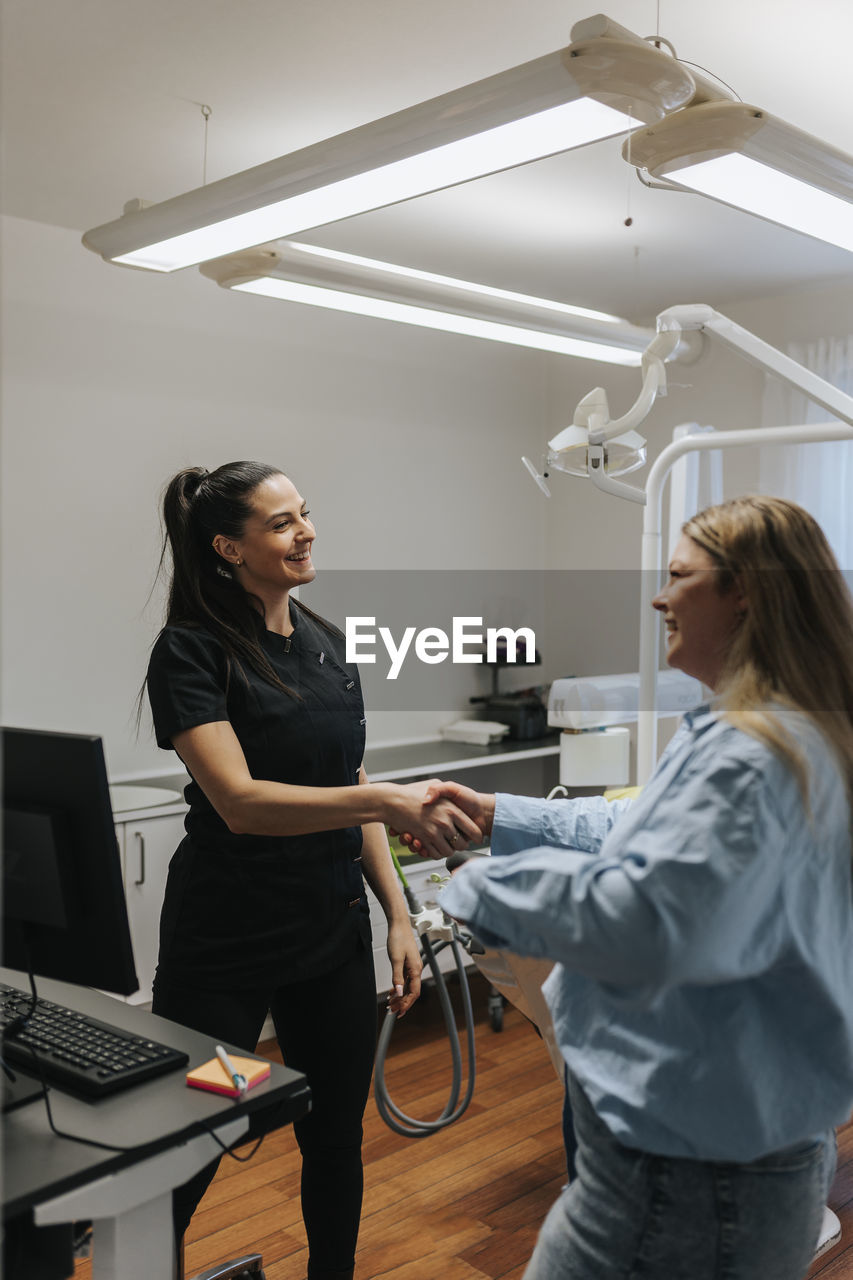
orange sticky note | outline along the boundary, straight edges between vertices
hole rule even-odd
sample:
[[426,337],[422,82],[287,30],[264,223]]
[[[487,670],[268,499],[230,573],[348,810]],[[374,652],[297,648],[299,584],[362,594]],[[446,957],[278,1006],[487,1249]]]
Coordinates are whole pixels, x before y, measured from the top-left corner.
[[[235,1098],[240,1096],[225,1068],[218,1058],[215,1057],[188,1072],[186,1078],[188,1086],[203,1089]],[[245,1076],[248,1090],[270,1076],[270,1063],[262,1060],[231,1055],[231,1060],[237,1073]]]

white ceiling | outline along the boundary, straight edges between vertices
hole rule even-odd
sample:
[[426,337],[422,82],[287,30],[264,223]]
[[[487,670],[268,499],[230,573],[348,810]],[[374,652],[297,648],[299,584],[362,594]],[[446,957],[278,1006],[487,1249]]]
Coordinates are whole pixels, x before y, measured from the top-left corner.
[[[184,0],[2,0],[3,212],[81,231],[116,217],[131,196],[158,201],[201,184],[203,148],[202,102],[210,104],[207,177],[214,180],[561,47],[575,21],[597,10],[580,0]],[[303,235],[302,239],[649,320],[663,305],[699,301],[715,304],[842,278],[853,282],[853,256],[696,196],[642,188],[620,157],[620,142],[610,141]],[[604,12],[643,36],[659,31],[674,43],[679,55],[721,76],[745,99],[853,153],[853,1],[835,0],[609,0]]]

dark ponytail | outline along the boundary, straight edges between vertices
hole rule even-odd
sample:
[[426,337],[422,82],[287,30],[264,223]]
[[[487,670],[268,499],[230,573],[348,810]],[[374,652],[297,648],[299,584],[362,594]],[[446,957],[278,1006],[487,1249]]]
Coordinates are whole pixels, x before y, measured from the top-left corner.
[[167,548],[171,551],[172,572],[167,605],[166,625],[201,626],[218,631],[221,626],[228,632],[235,630],[244,638],[257,637],[259,616],[264,617],[261,601],[252,600],[232,576],[230,568],[212,546],[217,533],[229,539],[240,540],[252,511],[252,495],[262,482],[283,473],[274,467],[254,462],[236,462],[223,465],[212,473],[197,467],[178,472],[168,484],[163,497],[164,555]]
[[[300,696],[280,679],[259,643],[264,627],[264,609],[261,600],[247,593],[233,575],[229,564],[214,550],[213,541],[217,534],[236,541],[242,537],[253,508],[252,495],[265,480],[284,474],[279,468],[252,461],[239,461],[223,465],[211,473],[200,467],[187,468],[174,476],[165,489],[162,511],[164,534],[158,572],[163,568],[167,550],[171,553],[172,571],[169,586],[165,625],[203,629],[216,636],[226,655],[228,680],[233,669],[242,674],[244,665],[292,698]],[[294,604],[333,634],[338,630],[301,604]]]

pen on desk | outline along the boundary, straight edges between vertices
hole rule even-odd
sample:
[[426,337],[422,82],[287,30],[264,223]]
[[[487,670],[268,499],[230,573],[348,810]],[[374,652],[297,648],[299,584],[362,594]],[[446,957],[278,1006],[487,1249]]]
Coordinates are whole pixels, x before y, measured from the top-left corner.
[[233,1063],[223,1046],[217,1044],[216,1049],[216,1054],[222,1065],[232,1081],[233,1086],[240,1094],[245,1093],[248,1087],[246,1077],[237,1072]]

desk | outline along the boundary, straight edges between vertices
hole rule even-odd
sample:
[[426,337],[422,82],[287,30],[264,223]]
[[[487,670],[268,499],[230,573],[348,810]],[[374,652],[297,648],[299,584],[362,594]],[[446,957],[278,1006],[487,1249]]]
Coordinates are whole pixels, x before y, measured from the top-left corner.
[[[215,1129],[226,1146],[244,1137],[252,1122],[252,1136],[286,1125],[307,1112],[311,1094],[304,1075],[272,1063],[270,1079],[253,1088],[241,1101],[185,1086],[185,1068],[93,1103],[50,1089],[54,1120],[59,1129],[107,1143],[135,1148],[129,1153],[112,1152],[59,1138],[50,1131],[42,1100],[28,1103],[3,1116],[3,1217],[9,1219],[31,1210],[37,1226],[89,1219],[94,1221],[93,1280],[172,1280],[174,1260],[170,1191],[222,1152],[204,1128]],[[213,1056],[214,1044],[207,1037],[105,995],[60,982],[38,979],[38,995],[187,1052],[192,1068]],[[0,981],[27,990],[26,976],[0,968]]]

